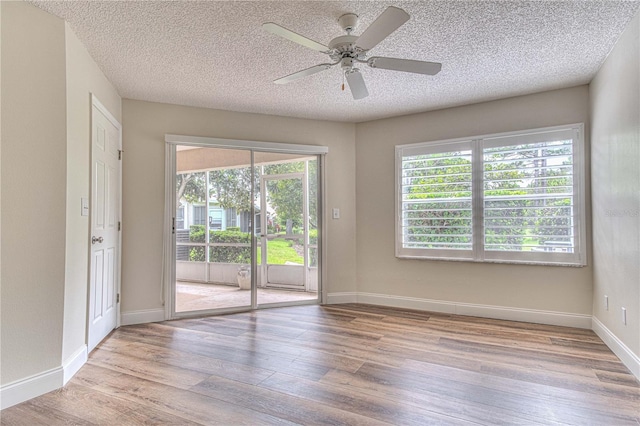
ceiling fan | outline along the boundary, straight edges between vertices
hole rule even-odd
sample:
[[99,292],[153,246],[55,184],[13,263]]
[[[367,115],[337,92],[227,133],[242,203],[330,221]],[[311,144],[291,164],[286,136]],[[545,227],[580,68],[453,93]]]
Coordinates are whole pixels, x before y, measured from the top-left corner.
[[263,23],[262,27],[267,31],[311,49],[327,54],[333,62],[319,64],[275,80],[275,84],[285,84],[301,78],[315,74],[340,64],[354,99],[366,98],[369,94],[360,70],[354,66],[359,63],[367,64],[372,68],[377,68],[429,75],[435,75],[441,70],[442,64],[433,62],[372,56],[367,58],[368,52],[410,19],[410,15],[402,9],[390,6],[359,36],[350,35],[358,23],[358,15],[351,13],[343,14],[338,20],[339,25],[346,31],[347,35],[336,37],[326,46],[292,31],[272,22]]

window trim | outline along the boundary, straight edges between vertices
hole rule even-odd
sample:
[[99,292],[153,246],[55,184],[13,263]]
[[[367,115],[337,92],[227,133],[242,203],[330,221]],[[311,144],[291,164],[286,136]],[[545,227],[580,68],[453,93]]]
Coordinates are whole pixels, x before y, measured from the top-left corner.
[[[587,266],[586,233],[586,200],[585,187],[586,173],[584,123],[571,124],[473,136],[468,137],[409,144],[395,145],[395,257],[403,259],[415,259],[461,261],[480,263],[497,263],[547,265],[580,267]],[[553,252],[552,256],[547,252],[486,252],[483,247],[484,239],[483,151],[484,147],[508,146],[507,141],[514,137],[524,138],[526,143],[534,143],[541,140],[544,133],[557,133],[566,130],[566,135],[573,140],[573,193],[575,213],[575,253],[563,253]],[[472,152],[472,250],[458,250],[414,249],[402,247],[402,158],[411,155],[444,152],[469,145]]]

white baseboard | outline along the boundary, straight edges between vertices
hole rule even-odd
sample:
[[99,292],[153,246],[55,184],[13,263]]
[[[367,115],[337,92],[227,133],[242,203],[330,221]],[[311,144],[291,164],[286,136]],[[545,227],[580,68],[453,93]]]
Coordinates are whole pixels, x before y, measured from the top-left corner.
[[517,308],[443,301],[399,296],[369,293],[355,292],[351,293],[328,293],[328,303],[362,303],[442,313],[518,321],[591,329],[592,327],[591,315]]
[[123,312],[121,315],[121,325],[130,325],[146,323],[165,321],[165,312],[164,308],[158,308],[156,309],[141,310],[137,311]]
[[594,316],[592,319],[592,329],[614,353],[632,373],[640,381],[640,358],[635,354],[615,335],[600,321]]
[[[0,387],[0,409],[4,409],[60,388],[66,384],[80,369],[86,362],[88,358],[88,353],[87,346],[83,345],[74,352],[61,366],[8,384]],[[162,321],[165,319],[164,308],[148,310],[128,312],[122,314],[122,325],[126,325]]]
[[460,315],[475,316],[525,322],[563,326],[576,328],[591,329],[591,315],[529,309],[494,306],[476,305],[458,304],[456,307],[456,314]]
[[87,361],[88,355],[87,345],[84,345],[81,347],[63,363],[63,385],[65,385],[80,369]]
[[358,303],[389,306],[394,307],[417,310],[435,312],[452,314],[456,314],[456,304],[452,302],[441,301],[409,297],[368,293],[357,293],[357,299]]
[[4,385],[0,389],[0,409],[4,409],[36,397],[63,387],[77,372],[87,362],[87,346],[83,345],[59,367]]
[[39,374],[28,377],[8,384],[0,388],[0,409],[4,409],[36,397],[57,389],[62,387],[64,374],[62,367],[58,367]]
[[354,303],[358,302],[357,301],[357,292],[340,292],[338,293],[328,293],[326,303],[329,304]]

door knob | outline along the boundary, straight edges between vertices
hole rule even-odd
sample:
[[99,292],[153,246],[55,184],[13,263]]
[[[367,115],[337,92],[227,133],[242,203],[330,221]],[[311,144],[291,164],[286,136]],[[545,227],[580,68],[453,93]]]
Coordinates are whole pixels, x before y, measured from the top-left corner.
[[91,242],[92,244],[101,243],[104,241],[103,237],[97,237],[93,236],[91,240]]

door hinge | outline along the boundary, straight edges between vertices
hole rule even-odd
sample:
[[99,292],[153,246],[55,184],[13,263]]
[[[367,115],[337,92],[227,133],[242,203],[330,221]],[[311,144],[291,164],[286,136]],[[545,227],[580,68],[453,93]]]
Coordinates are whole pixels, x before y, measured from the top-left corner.
[[122,156],[123,150],[118,150],[118,159],[121,160],[122,158]]
[[120,303],[120,295],[118,292],[117,297],[116,303]]
[[175,234],[176,228],[176,220],[174,216],[172,219],[172,234]]
[[121,223],[119,220],[118,225],[118,231],[122,230],[121,229]]

